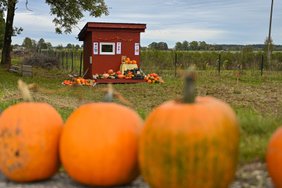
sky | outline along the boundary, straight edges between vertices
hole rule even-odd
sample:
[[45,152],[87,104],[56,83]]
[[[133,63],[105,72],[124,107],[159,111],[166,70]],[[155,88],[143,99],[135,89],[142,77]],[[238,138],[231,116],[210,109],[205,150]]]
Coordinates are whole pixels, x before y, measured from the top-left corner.
[[[28,37],[38,41],[41,37],[47,42],[51,42],[53,46],[59,45],[76,44],[83,44],[76,37],[80,31],[87,22],[107,22],[130,23],[143,23],[147,24],[146,32],[141,34],[141,46],[147,46],[153,42],[166,42],[172,49],[178,41],[183,42],[184,40],[191,41],[204,41],[209,44],[263,44],[268,34],[271,0],[104,0],[109,8],[109,15],[98,18],[90,17],[85,12],[85,16],[73,30],[72,34],[56,34],[54,24],[52,21],[54,17],[50,15],[50,9],[44,0],[29,0],[29,7],[32,11],[26,9],[25,4],[25,0],[19,0],[17,7],[14,23],[15,26],[24,28],[24,30],[21,35],[12,38],[13,44],[22,44],[23,38]],[[274,5],[272,27],[272,37],[274,44],[282,44],[282,0],[274,0]]]

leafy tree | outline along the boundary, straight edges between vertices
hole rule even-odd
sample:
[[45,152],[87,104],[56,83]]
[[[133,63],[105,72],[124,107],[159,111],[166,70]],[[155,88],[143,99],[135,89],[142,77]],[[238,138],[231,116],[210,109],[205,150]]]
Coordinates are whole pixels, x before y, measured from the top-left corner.
[[66,46],[67,49],[71,49],[75,47],[73,46],[75,45],[68,43]]
[[75,45],[75,49],[77,50],[81,48],[80,47],[77,43],[77,45]]
[[175,46],[175,50],[183,50],[182,43],[180,42],[176,42]]
[[191,50],[198,50],[198,42],[196,41],[192,41],[191,43],[190,41],[190,46]]
[[4,17],[3,10],[0,9],[0,49],[4,48],[3,47],[4,32],[5,30],[5,22]]
[[197,44],[199,44],[199,50],[207,50],[208,49],[208,45],[205,41],[201,41]]
[[153,42],[147,46],[152,49],[157,49],[158,47],[158,43],[157,42]]
[[[89,12],[90,16],[99,17],[104,14],[108,15],[108,9],[104,1],[105,0],[44,0],[50,7],[50,14],[56,16],[53,20],[55,27],[56,32],[59,33],[65,32],[66,33],[71,33],[74,26],[77,25],[81,18],[83,18],[85,12]],[[10,49],[11,51],[11,38],[14,31],[13,26],[14,18],[16,7],[18,0],[0,0],[0,10],[6,10],[7,12],[6,22],[5,29],[4,44],[2,54],[1,64],[11,65]],[[26,0],[26,4],[27,6],[30,0]]]
[[57,48],[55,49],[62,50],[64,48],[62,44],[60,44],[54,48]]
[[26,37],[23,41],[22,46],[26,48],[28,50],[35,50],[37,46],[37,45],[36,41],[28,37]]
[[151,49],[160,50],[168,50],[168,46],[167,43],[163,42],[157,42],[159,43],[155,42],[153,42],[147,46]]
[[44,43],[46,44],[47,49],[52,49],[52,44],[49,42]]
[[47,49],[47,44],[43,38],[42,38],[38,41],[37,45],[37,49],[39,50],[43,49]]
[[187,50],[185,51],[189,50],[189,42],[185,40],[184,42],[183,40],[182,46],[182,50]]
[[168,50],[168,46],[167,43],[163,42],[159,42],[157,46],[157,49],[160,50]]

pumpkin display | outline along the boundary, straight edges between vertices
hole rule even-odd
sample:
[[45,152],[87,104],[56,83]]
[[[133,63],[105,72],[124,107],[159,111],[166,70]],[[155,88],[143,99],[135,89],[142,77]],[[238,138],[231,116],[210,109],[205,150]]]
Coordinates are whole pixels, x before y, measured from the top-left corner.
[[138,176],[138,142],[139,136],[142,126],[142,120],[136,112],[127,107],[113,103],[101,102],[99,103],[92,103],[83,105],[76,110],[70,115],[65,124],[60,141],[60,153],[62,163],[68,175],[77,182],[87,185],[96,186],[110,186],[126,184],[130,182]]
[[239,128],[235,114],[229,105],[224,102],[212,97],[195,97],[195,91],[194,76],[192,74],[186,78],[183,100],[168,101],[154,109],[147,118],[140,139],[139,160],[142,174],[145,180],[153,188],[178,188],[182,187],[189,188],[226,188],[233,180],[235,173],[238,154],[239,138]]
[[59,139],[63,124],[63,120],[57,111],[50,105],[46,103],[26,102],[22,102],[9,107],[0,115],[0,170],[10,180],[18,182],[27,182],[43,180],[49,178],[57,172],[59,165]]
[[266,156],[266,162],[268,171],[271,178],[276,188],[282,188],[282,144],[282,127],[275,131],[275,132],[271,137],[267,147]]

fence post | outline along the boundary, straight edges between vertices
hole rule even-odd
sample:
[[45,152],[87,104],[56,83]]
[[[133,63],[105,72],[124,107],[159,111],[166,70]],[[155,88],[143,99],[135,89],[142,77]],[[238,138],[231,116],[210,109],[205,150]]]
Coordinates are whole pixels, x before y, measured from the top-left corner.
[[69,65],[68,62],[69,64],[68,59],[69,53],[67,51],[66,54],[66,70],[69,71]]
[[74,52],[72,50],[71,55],[71,59],[72,63],[71,68],[71,72],[73,72],[74,68]]
[[80,55],[80,70],[79,75],[80,77],[82,72],[82,68],[83,56],[83,52],[81,52]]
[[218,59],[218,73],[220,76],[221,68],[221,54],[219,54]]
[[264,55],[262,53],[261,59],[261,63],[260,68],[261,72],[261,76],[263,76],[264,62]]
[[62,64],[62,68],[64,71],[64,51],[62,51],[60,52],[61,56]]
[[178,59],[177,55],[177,51],[175,51],[174,63],[175,73],[175,78],[177,75],[177,62],[178,61],[177,57]]

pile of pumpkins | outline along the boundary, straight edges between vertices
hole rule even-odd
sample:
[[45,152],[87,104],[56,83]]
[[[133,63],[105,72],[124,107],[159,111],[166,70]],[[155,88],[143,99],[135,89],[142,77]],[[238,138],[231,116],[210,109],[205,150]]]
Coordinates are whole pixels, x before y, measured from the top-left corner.
[[[50,104],[38,102],[22,102],[8,107],[0,116],[0,171],[10,180],[17,182],[28,182],[44,180],[53,176],[58,170],[61,164],[68,175],[75,181],[85,185],[94,186],[116,186],[129,184],[141,173],[145,181],[153,188],[180,188],[184,187],[199,188],[226,188],[233,180],[236,169],[239,146],[239,126],[234,112],[228,104],[216,98],[195,96],[193,81],[192,77],[187,77],[185,86],[183,99],[167,101],[154,109],[144,121],[133,109],[113,102],[100,102],[85,104],[74,110],[64,124],[60,115]],[[267,160],[270,172],[277,187],[282,187],[282,176],[281,172],[282,158],[282,129],[280,129],[271,140],[268,151]]]
[[109,69],[108,71],[102,74],[97,74],[93,75],[93,79],[122,79],[126,76],[124,75],[123,75],[121,71],[116,71],[115,73],[113,69]]
[[147,74],[144,79],[147,83],[164,83],[164,82],[160,76],[158,74],[154,73],[149,73],[151,74]]
[[132,60],[128,57],[126,57],[122,59],[122,63],[129,64],[137,64],[137,61],[136,60]]
[[95,82],[95,80],[89,79],[85,79],[81,77],[73,77],[73,78],[69,80],[65,80],[61,83],[64,85],[70,85],[68,86],[76,85],[89,86],[93,86]]

